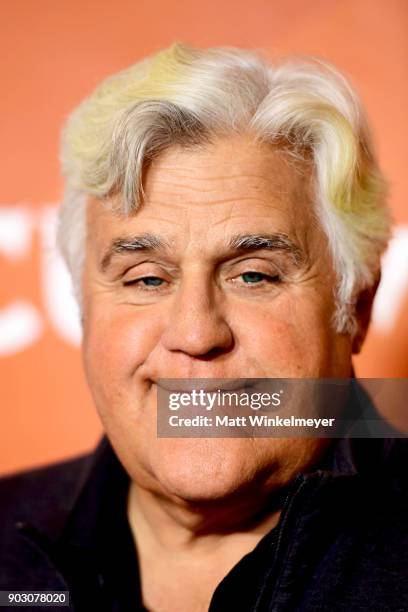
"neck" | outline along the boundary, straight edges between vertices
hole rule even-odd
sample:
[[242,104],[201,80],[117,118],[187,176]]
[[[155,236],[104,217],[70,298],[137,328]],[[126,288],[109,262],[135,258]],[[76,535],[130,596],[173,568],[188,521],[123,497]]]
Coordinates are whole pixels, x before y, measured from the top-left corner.
[[233,542],[246,553],[252,549],[262,537],[276,525],[279,519],[284,493],[277,493],[272,497],[260,499],[261,496],[247,495],[242,499],[232,499],[199,503],[187,502],[177,499],[165,498],[161,495],[143,488],[132,482],[129,490],[128,505],[128,519],[139,549],[155,550],[161,554],[204,554],[209,550],[213,556],[215,548],[220,551],[224,543],[230,550]]
[[242,497],[220,501],[194,503],[165,497],[132,483],[129,490],[128,505],[128,517],[137,550],[142,596],[145,607],[158,612],[169,609],[208,610],[209,604],[216,587],[238,562],[257,545],[260,539],[277,524],[280,515],[283,495],[279,494],[260,501],[261,496],[247,491]]

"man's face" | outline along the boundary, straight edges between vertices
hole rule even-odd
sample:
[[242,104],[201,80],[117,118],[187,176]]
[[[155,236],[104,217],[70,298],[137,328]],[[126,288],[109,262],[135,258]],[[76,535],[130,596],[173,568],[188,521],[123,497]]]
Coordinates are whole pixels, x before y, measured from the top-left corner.
[[[138,211],[129,217],[104,209],[98,200],[89,199],[87,214],[88,232],[83,287],[84,321],[83,357],[87,379],[97,408],[116,452],[133,479],[142,486],[183,502],[219,500],[256,486],[259,496],[290,480],[298,470],[316,460],[324,443],[316,439],[156,439],[157,380],[163,378],[209,378],[342,377],[350,375],[351,345],[349,336],[333,332],[334,294],[336,281],[326,240],[313,212],[311,167],[296,168],[279,150],[240,135],[216,141],[202,148],[172,148],[165,152],[146,170],[144,184],[146,199]],[[124,238],[130,243],[136,239],[150,247],[130,250],[122,245],[120,254],[111,245]]]

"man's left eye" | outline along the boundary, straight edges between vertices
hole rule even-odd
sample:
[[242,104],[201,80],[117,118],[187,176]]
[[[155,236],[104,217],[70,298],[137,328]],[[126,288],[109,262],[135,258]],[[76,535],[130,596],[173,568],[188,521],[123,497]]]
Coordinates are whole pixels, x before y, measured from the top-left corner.
[[263,281],[271,282],[279,280],[279,275],[273,275],[275,276],[265,274],[260,272],[248,271],[240,275],[243,280],[245,284],[257,284]]
[[145,277],[139,280],[142,281],[145,285],[150,286],[160,286],[164,281],[164,280],[158,277],[154,277],[153,276],[149,277]]

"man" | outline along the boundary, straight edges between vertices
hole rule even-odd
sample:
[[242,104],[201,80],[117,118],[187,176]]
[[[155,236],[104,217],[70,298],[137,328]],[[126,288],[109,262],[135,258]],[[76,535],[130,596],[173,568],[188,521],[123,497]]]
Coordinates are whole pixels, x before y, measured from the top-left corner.
[[107,434],[94,454],[2,481],[2,540],[1,589],[70,590],[72,610],[234,611],[351,610],[408,610],[405,440],[331,440],[327,437],[197,437],[193,438],[157,437],[157,392],[172,390],[163,379],[295,379],[347,379],[353,376],[351,356],[363,346],[380,272],[380,258],[390,234],[384,189],[357,98],[342,77],[331,68],[309,60],[270,67],[254,54],[232,49],[199,50],[176,45],[106,80],[71,116],[64,130],[62,160],[67,188],[60,216],[58,243],[70,269],[81,312],[84,367],[89,387]]

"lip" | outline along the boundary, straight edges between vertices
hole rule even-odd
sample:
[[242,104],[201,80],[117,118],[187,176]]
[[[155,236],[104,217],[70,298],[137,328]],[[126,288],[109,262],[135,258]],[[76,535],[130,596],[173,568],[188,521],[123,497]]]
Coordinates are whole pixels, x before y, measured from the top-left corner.
[[222,378],[200,379],[202,378],[186,379],[172,379],[160,378],[154,381],[157,386],[166,391],[173,392],[190,392],[194,390],[203,390],[207,392],[222,390],[220,391],[233,391],[254,386],[253,379],[241,378],[228,379]]

